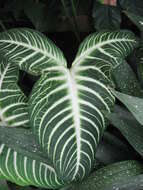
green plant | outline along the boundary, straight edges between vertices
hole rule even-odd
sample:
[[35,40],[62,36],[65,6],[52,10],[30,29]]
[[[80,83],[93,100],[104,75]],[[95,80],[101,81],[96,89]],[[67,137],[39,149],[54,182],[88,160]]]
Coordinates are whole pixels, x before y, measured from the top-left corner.
[[[0,159],[0,171],[1,177],[16,183],[22,186],[29,185],[48,188],[58,188],[83,179],[90,174],[95,163],[95,155],[97,147],[106,127],[106,119],[113,108],[115,99],[111,91],[114,86],[111,76],[112,70],[122,63],[125,57],[138,45],[134,34],[128,31],[106,32],[95,33],[86,38],[80,46],[77,54],[70,69],[67,68],[67,64],[63,54],[50,40],[40,33],[29,29],[13,29],[0,34],[0,51],[5,57],[1,63],[1,78],[0,82],[1,86],[0,97],[1,119],[2,130],[6,137],[0,147],[1,156]],[[19,69],[23,70],[32,75],[41,76],[34,86],[29,97],[25,99],[25,95],[20,90],[16,83]],[[2,128],[4,123],[7,126],[19,126],[19,128]],[[12,138],[12,142],[10,143],[10,137],[13,132],[17,136]],[[21,143],[17,142],[16,138],[20,135]],[[30,129],[21,129],[26,125]],[[27,141],[29,143],[23,148]]]
[[[101,31],[99,30],[106,29],[115,30],[119,29],[121,25],[124,25],[124,20],[127,19],[123,11],[129,11],[135,14],[142,16],[142,12],[143,4],[142,0],[98,0],[89,0],[88,2],[85,0],[60,0],[62,1],[56,0],[38,0],[40,1],[34,0],[12,0],[14,1],[8,0],[1,0],[0,5],[1,10],[0,19],[0,23],[1,29],[11,28],[11,25],[15,26],[16,21],[20,27],[22,22],[24,26],[28,26],[35,29],[43,32],[72,30],[75,34],[79,40],[80,35],[80,31],[87,31],[91,30],[92,31],[96,30]],[[83,20],[85,16],[87,19]],[[89,19],[92,22],[88,22]],[[128,23],[125,23],[126,27]],[[84,25],[84,27],[81,26]]]

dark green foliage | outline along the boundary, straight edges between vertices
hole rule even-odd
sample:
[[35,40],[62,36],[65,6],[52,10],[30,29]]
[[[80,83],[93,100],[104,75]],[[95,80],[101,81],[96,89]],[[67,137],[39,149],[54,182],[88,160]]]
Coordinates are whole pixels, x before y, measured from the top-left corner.
[[94,24],[94,28],[99,31],[102,30],[108,29],[111,30],[115,30],[120,28],[121,20],[121,12],[119,8],[114,6],[106,5],[100,3],[95,1],[94,4],[93,9],[93,13],[92,15]]
[[[19,26],[33,28],[44,33],[48,33],[56,43],[63,49],[66,56],[69,56],[69,60],[73,60],[73,56],[72,51],[76,52],[77,46],[81,43],[82,38],[95,31],[113,31],[122,29],[129,30],[135,33],[138,39],[139,45],[131,55],[124,61],[122,59],[118,60],[119,66],[112,68],[112,72],[111,78],[114,83],[109,88],[116,98],[116,104],[111,114],[103,113],[106,114],[108,126],[101,139],[96,152],[96,157],[94,166],[90,175],[85,177],[84,181],[62,185],[62,190],[139,190],[143,189],[143,105],[143,23],[143,0],[118,0],[116,6],[107,5],[104,0],[47,0],[0,0],[0,30],[2,31]],[[0,144],[4,143],[8,147],[14,152],[18,152],[18,157],[21,161],[25,155],[30,161],[34,160],[39,163],[49,164],[53,167],[52,163],[47,154],[41,147],[37,141],[31,130],[22,127],[16,128],[12,128],[0,127]],[[29,71],[29,75],[20,70],[21,80],[18,84],[23,89],[27,97],[34,83],[39,79],[39,74],[43,73],[40,65],[37,71],[37,67],[33,72]],[[0,173],[0,190],[34,190],[35,183],[31,186],[22,187],[23,184],[19,181],[19,185],[6,181]],[[53,33],[56,31],[66,31],[68,30],[72,31],[75,37],[71,38],[71,33]],[[94,63],[88,59],[84,62],[88,66]],[[83,76],[88,76],[92,72],[85,72]],[[34,81],[32,74],[38,75]],[[99,50],[98,55],[101,59],[103,58]],[[40,189],[36,183],[37,190],[42,190],[42,184]],[[97,58],[96,65],[101,63]],[[37,167],[36,169],[37,173],[41,170]],[[44,83],[45,79],[44,76],[41,83]],[[115,59],[110,59],[110,64]],[[13,165],[9,171],[13,171]],[[81,25],[85,25],[84,30]],[[27,70],[23,66],[21,69]],[[55,187],[60,189],[60,185]],[[109,71],[107,77],[111,74]],[[73,47],[70,46],[72,41]],[[9,51],[14,47],[10,47]],[[22,57],[18,57],[19,61]],[[115,86],[115,90],[111,89]],[[112,49],[115,50],[115,45]],[[104,71],[108,68],[103,68]],[[35,95],[36,99],[39,96]],[[84,31],[87,33],[80,33]],[[26,183],[28,185],[33,183]],[[26,81],[23,80],[27,77]],[[60,62],[64,63],[64,60]],[[39,107],[36,111],[38,112]]]
[[[135,161],[123,161],[125,162],[121,162],[106,166],[107,167],[103,167],[97,171],[90,175],[90,177],[88,178],[80,184],[77,184],[75,185],[70,189],[75,190],[93,190],[91,189],[98,190],[106,190],[110,189],[111,190],[118,189],[122,189],[122,186],[128,188],[129,186],[130,181],[134,179],[134,176],[136,176],[142,173],[143,171],[143,166],[139,163]],[[138,183],[137,186],[139,187]],[[143,184],[142,182],[141,184]]]
[[[94,24],[94,28],[97,30],[104,30],[102,29],[114,30],[119,29],[121,24],[123,20],[125,15],[123,14],[121,14],[128,10],[130,14],[137,14],[142,17],[143,13],[143,1],[141,0],[135,0],[137,1],[131,0],[119,0],[117,1],[117,5],[111,6],[109,0],[109,5],[105,4],[104,5],[104,0],[103,1],[95,0],[94,1],[93,0],[94,4],[92,11],[93,20]],[[129,16],[130,18],[130,15],[126,15]],[[105,1],[107,2],[106,0]]]
[[119,106],[116,106],[114,110],[114,113],[111,114],[110,118],[109,118],[111,122],[117,129],[121,131],[122,135],[126,138],[136,151],[142,156],[143,156],[143,140],[142,142],[143,136],[143,129],[142,125],[140,125],[128,111]]

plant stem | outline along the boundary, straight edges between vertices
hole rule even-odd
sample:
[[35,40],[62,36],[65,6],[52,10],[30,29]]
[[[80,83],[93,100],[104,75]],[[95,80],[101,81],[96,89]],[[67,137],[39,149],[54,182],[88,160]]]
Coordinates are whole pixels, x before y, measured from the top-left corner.
[[[79,34],[79,30],[77,22],[77,13],[76,8],[74,2],[74,0],[71,0],[71,3],[73,15],[75,28],[77,32]],[[80,37],[78,34],[79,39],[80,42]]]
[[2,31],[6,31],[7,30],[5,26],[1,20],[0,21],[0,27],[4,30]]
[[74,24],[72,19],[71,18],[68,10],[66,5],[65,0],[61,0],[62,5],[64,9],[66,15],[71,25],[72,25],[73,31],[78,41],[80,41],[80,38],[78,32],[75,27],[75,24]]

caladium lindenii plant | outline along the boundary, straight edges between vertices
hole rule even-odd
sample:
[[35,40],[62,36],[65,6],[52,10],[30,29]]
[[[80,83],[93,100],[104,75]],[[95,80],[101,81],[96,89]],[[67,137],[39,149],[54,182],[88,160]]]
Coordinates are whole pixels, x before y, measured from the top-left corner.
[[[31,185],[38,187],[48,188],[52,189],[62,187],[73,182],[81,180],[90,174],[95,163],[95,155],[97,147],[106,127],[106,117],[113,109],[115,99],[110,89],[115,87],[111,75],[113,69],[123,62],[124,58],[137,46],[137,41],[133,33],[126,31],[106,32],[94,33],[87,37],[80,46],[75,59],[72,64],[71,69],[67,68],[67,62],[59,48],[45,36],[40,33],[30,29],[20,29],[13,29],[0,34],[0,51],[3,57],[0,66],[0,107],[1,129],[7,134],[16,135],[17,140],[20,135],[24,138],[21,148],[13,141],[1,143],[0,148],[0,177],[11,181],[22,186]],[[23,70],[30,74],[41,77],[34,86],[29,97],[25,96],[17,84],[19,70]],[[27,152],[24,147],[24,140],[26,145],[26,139],[32,139]],[[30,150],[34,143],[36,148],[35,152]],[[7,129],[3,127],[19,127],[19,129],[15,128]]]

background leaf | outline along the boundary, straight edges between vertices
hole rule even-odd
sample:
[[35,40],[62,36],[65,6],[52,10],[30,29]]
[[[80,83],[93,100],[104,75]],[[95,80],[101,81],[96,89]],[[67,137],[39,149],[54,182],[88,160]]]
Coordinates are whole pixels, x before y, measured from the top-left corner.
[[139,83],[135,74],[129,64],[125,61],[123,61],[122,64],[121,64],[117,67],[112,70],[113,79],[115,83],[116,89],[121,91],[123,93],[134,96],[143,97],[143,91]]
[[114,90],[113,89],[113,94],[127,107],[137,120],[142,126],[143,124],[143,115],[142,117],[143,109],[143,99],[141,98],[136,97],[121,93]]
[[[96,159],[105,165],[110,164],[121,161],[127,160],[131,158],[134,159],[136,159],[136,157],[134,153],[134,151],[124,140],[119,137],[119,135],[116,135],[109,132],[105,132],[101,141],[97,149],[96,155]],[[110,128],[111,126],[107,127]],[[112,130],[113,132],[113,127]]]
[[47,3],[44,3],[40,1],[37,2],[33,0],[29,0],[25,3],[24,8],[24,12],[26,15],[30,20],[33,24],[36,30],[43,31],[47,31],[52,30],[57,27],[57,24],[60,19],[59,18],[59,12],[58,14],[59,6],[60,2],[59,2],[56,0],[52,1],[52,2],[48,0]]
[[119,106],[116,106],[113,113],[112,112],[109,118],[110,121],[122,134],[140,155],[143,157],[143,126],[140,125],[128,111]]
[[127,11],[123,12],[128,16],[135,25],[142,31],[143,31],[143,16],[141,17],[140,15],[132,13],[132,12]]
[[10,190],[8,186],[6,181],[2,180],[0,180],[0,190]]
[[139,15],[143,15],[143,10],[142,12],[143,8],[143,1],[141,0],[119,0],[119,3],[123,10],[126,10],[138,15],[139,13]]
[[94,4],[93,8],[92,13],[94,28],[99,31],[100,30],[104,30],[106,29],[111,30],[115,30],[120,28],[121,19],[120,10],[118,7],[108,5],[104,5],[99,3],[95,1],[94,0]]
[[[122,184],[127,185],[128,185],[127,179],[128,181],[132,180],[132,177],[141,174],[143,171],[143,165],[136,161],[123,161],[125,162],[114,163],[116,164],[109,165],[100,169],[93,173],[86,179],[81,184],[73,185],[72,190],[105,190],[109,189],[111,190],[115,189],[115,186],[117,187],[116,189],[120,189],[122,186]],[[143,182],[141,183],[142,185],[143,183]]]
[[52,28],[56,29],[59,18],[60,2],[56,0],[51,1],[49,0],[45,1],[47,2],[42,1],[28,0],[22,1],[24,0],[16,0],[10,1],[12,0],[6,0],[5,6],[5,10],[9,11],[9,12],[13,13],[15,19],[18,20],[24,20],[28,22],[28,18],[32,28],[32,23],[34,28],[40,31],[50,31],[54,29]]

